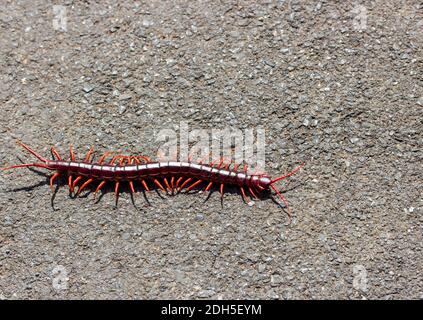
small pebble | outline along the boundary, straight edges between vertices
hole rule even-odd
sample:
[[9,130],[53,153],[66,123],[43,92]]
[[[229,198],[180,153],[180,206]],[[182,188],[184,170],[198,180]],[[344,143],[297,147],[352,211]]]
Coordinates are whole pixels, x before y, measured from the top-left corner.
[[119,114],[123,114],[126,110],[126,106],[122,105],[120,105],[118,110]]
[[358,142],[359,140],[360,139],[356,137],[352,137],[351,139],[350,137],[350,142],[354,144]]
[[130,238],[130,234],[129,233],[125,233],[122,235],[122,239],[124,240],[128,240]]
[[90,85],[86,85],[83,87],[83,91],[86,93],[90,93],[89,92],[93,91],[94,87]]
[[213,290],[201,290],[198,295],[199,297],[204,298],[210,297],[214,295],[215,293],[215,291]]
[[132,95],[128,94],[122,94],[124,95],[120,95],[119,98],[120,101],[127,100],[131,99],[132,97]]

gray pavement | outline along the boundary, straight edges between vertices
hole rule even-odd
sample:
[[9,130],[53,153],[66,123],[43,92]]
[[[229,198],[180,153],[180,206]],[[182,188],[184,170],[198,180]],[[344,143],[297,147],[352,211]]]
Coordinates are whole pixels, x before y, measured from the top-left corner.
[[0,299],[180,298],[293,299],[423,299],[422,134],[423,101],[422,70],[423,11],[419,1],[152,1],[98,1],[57,1],[58,8],[46,1],[2,1],[0,7],[0,82],[1,120],[0,165],[4,165],[30,158],[13,143],[18,138],[47,156],[52,145],[64,156],[72,143],[80,157],[93,144],[98,152],[117,149],[125,153],[140,152],[154,157],[159,144],[155,139],[159,131],[186,121],[191,128],[264,128],[266,132],[266,171],[273,176],[280,175],[306,160],[305,168],[292,177],[286,196],[295,218],[288,227],[286,214],[269,199],[244,205],[238,192],[226,193],[222,208],[217,191],[204,203],[204,193],[163,198],[152,192],[149,207],[140,192],[134,206],[127,191],[122,193],[116,209],[112,192],[107,192],[97,204],[91,196],[71,199],[65,186],[59,189],[54,199],[44,177],[27,170],[0,173]]

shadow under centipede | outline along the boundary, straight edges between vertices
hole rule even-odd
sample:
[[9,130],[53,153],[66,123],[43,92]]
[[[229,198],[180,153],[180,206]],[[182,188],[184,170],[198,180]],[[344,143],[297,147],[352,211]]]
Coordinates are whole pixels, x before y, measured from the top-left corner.
[[17,192],[26,191],[31,191],[39,187],[46,185],[48,185],[49,184],[45,182],[47,181],[43,181],[39,182],[30,186],[27,186],[10,189],[5,191],[7,193]]
[[[46,178],[46,179],[30,186],[28,186],[20,187],[8,190],[5,192],[12,193],[19,192],[23,191],[28,192],[43,186],[49,186],[49,179],[48,175],[44,174],[43,173],[38,171],[31,168],[30,170]],[[56,211],[59,210],[54,207],[54,201],[60,185],[56,185],[51,198],[51,206],[53,210],[54,211]]]
[[209,200],[211,196],[214,191],[215,190],[210,190],[210,193],[209,191],[206,197],[203,202],[204,203]]
[[59,185],[56,185],[53,193],[51,199],[51,206],[53,211],[56,211],[60,209],[56,209],[54,206],[54,201],[56,197],[57,193],[59,189]]
[[151,204],[146,194],[146,191],[143,189],[141,189],[141,191],[143,194],[143,196],[146,202],[150,207],[151,205]]

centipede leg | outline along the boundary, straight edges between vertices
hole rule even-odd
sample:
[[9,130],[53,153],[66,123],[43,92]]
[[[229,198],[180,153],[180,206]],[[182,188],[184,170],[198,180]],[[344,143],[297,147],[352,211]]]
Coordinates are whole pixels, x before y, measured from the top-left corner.
[[215,161],[217,160],[212,160],[209,165],[211,166],[209,167],[214,167]]
[[168,178],[164,178],[164,182],[166,187],[166,193],[170,192],[171,190],[171,188],[167,179]]
[[246,203],[247,203],[246,198],[246,196],[245,191],[243,187],[240,187],[240,189],[243,201]]
[[119,193],[119,183],[120,185],[119,181],[116,181],[115,186],[115,200],[116,198],[115,202],[117,206],[118,203]]
[[100,182],[100,183],[95,190],[94,195],[94,201],[96,198],[97,193],[101,190],[106,183],[106,181],[104,180]]
[[142,163],[141,162],[138,158],[139,157],[133,156],[131,157],[130,158],[130,164],[134,164],[134,163],[138,165]]
[[188,179],[184,181],[180,187],[179,186],[178,193],[186,186],[184,185],[188,184],[192,179],[192,178],[188,178]]
[[51,152],[53,156],[54,159],[54,157],[58,160],[62,160],[61,156],[60,156],[56,150],[55,151],[54,147],[51,147]]
[[179,190],[178,189],[178,187],[180,183],[183,179],[183,177],[179,177],[177,181],[176,182],[175,189]]
[[209,161],[212,155],[212,154],[211,150],[206,157],[205,155],[204,157],[200,159],[199,163],[203,163],[204,162],[209,163]]
[[139,164],[142,160],[143,163],[147,163],[151,162],[151,159],[145,156],[137,156],[133,157],[138,161]]
[[106,152],[99,158],[97,163],[99,164],[103,164],[107,156],[108,156],[112,153],[110,152]]
[[175,178],[173,175],[171,178],[171,182],[170,183],[171,187],[172,195],[174,194],[174,182]]
[[78,176],[73,182],[72,186],[72,190],[71,191],[73,194],[76,184],[77,186],[77,184],[82,178],[82,176]]
[[186,192],[188,192],[194,188],[202,182],[204,180],[198,180],[195,182],[187,188]]
[[225,184],[221,183],[219,189],[221,197],[220,199],[221,201],[220,200],[221,204],[222,209],[223,207],[224,191],[224,185]]
[[206,193],[207,191],[207,194],[204,200],[205,203],[210,197],[212,193],[211,189],[213,185],[213,183],[214,182],[210,181],[204,190]]
[[220,189],[221,199],[223,199],[224,191],[224,185],[222,182],[220,185]]
[[92,183],[94,179],[92,178],[89,179],[82,184],[81,187],[80,186],[75,196],[78,196],[82,190],[86,187],[91,183]]
[[121,157],[121,155],[115,155],[115,157],[114,155],[109,163],[110,165],[115,164],[115,161]]
[[141,180],[141,183],[146,191],[149,192],[150,191],[147,184],[146,184],[145,180]]
[[146,192],[149,192],[150,190],[145,180],[141,179],[140,181],[144,189],[142,189],[142,192],[145,199],[148,204],[150,204],[149,200],[148,200]]
[[57,177],[58,177],[61,175],[57,172],[53,174],[50,179],[50,187],[52,191],[53,193],[54,191],[53,184]]
[[135,189],[133,183],[133,181],[129,181],[130,190],[133,195],[135,195]]
[[222,156],[217,166],[217,167],[219,170],[224,162],[223,158]]
[[208,192],[211,188],[213,184],[213,182],[209,182],[204,191]]
[[254,200],[257,200],[258,199],[257,195],[256,195],[251,187],[248,187],[248,189],[252,196]]
[[72,175],[69,175],[68,180],[69,192],[72,193]]
[[163,191],[166,191],[157,179],[154,179],[153,182],[157,187]]
[[91,161],[90,159],[93,152],[93,147],[90,147],[90,149],[87,154],[84,161],[87,162],[91,162]]
[[70,159],[71,161],[75,161],[75,155],[73,150],[73,146],[71,145],[70,144],[69,151],[70,155]]

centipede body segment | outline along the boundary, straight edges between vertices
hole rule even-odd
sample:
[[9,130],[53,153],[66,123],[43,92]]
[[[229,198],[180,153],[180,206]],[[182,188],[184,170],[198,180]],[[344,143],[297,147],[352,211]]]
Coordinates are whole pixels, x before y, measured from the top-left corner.
[[92,147],[82,161],[76,159],[73,149],[70,146],[70,161],[64,160],[55,149],[51,147],[52,160],[46,159],[26,145],[19,141],[16,143],[37,158],[39,162],[20,164],[7,167],[1,170],[30,167],[35,167],[55,171],[50,179],[50,186],[53,190],[54,183],[58,177],[67,177],[67,183],[71,194],[78,195],[86,188],[97,183],[94,193],[94,197],[108,182],[114,183],[116,202],[119,195],[119,189],[122,183],[128,183],[131,193],[135,193],[134,183],[138,182],[146,192],[150,191],[151,185],[169,194],[176,194],[184,190],[189,191],[204,185],[204,191],[209,191],[213,186],[217,186],[223,198],[225,184],[238,187],[245,202],[248,195],[256,200],[264,191],[272,190],[281,200],[287,209],[287,213],[290,218],[291,214],[287,201],[274,185],[278,181],[288,178],[300,170],[304,163],[288,173],[273,179],[264,174],[248,174],[246,164],[241,168],[236,164],[232,166],[221,159],[218,163],[213,162],[208,164],[178,161],[154,162],[145,156],[137,156],[115,155],[110,158],[112,152],[106,152],[95,163],[92,158],[93,150]]

